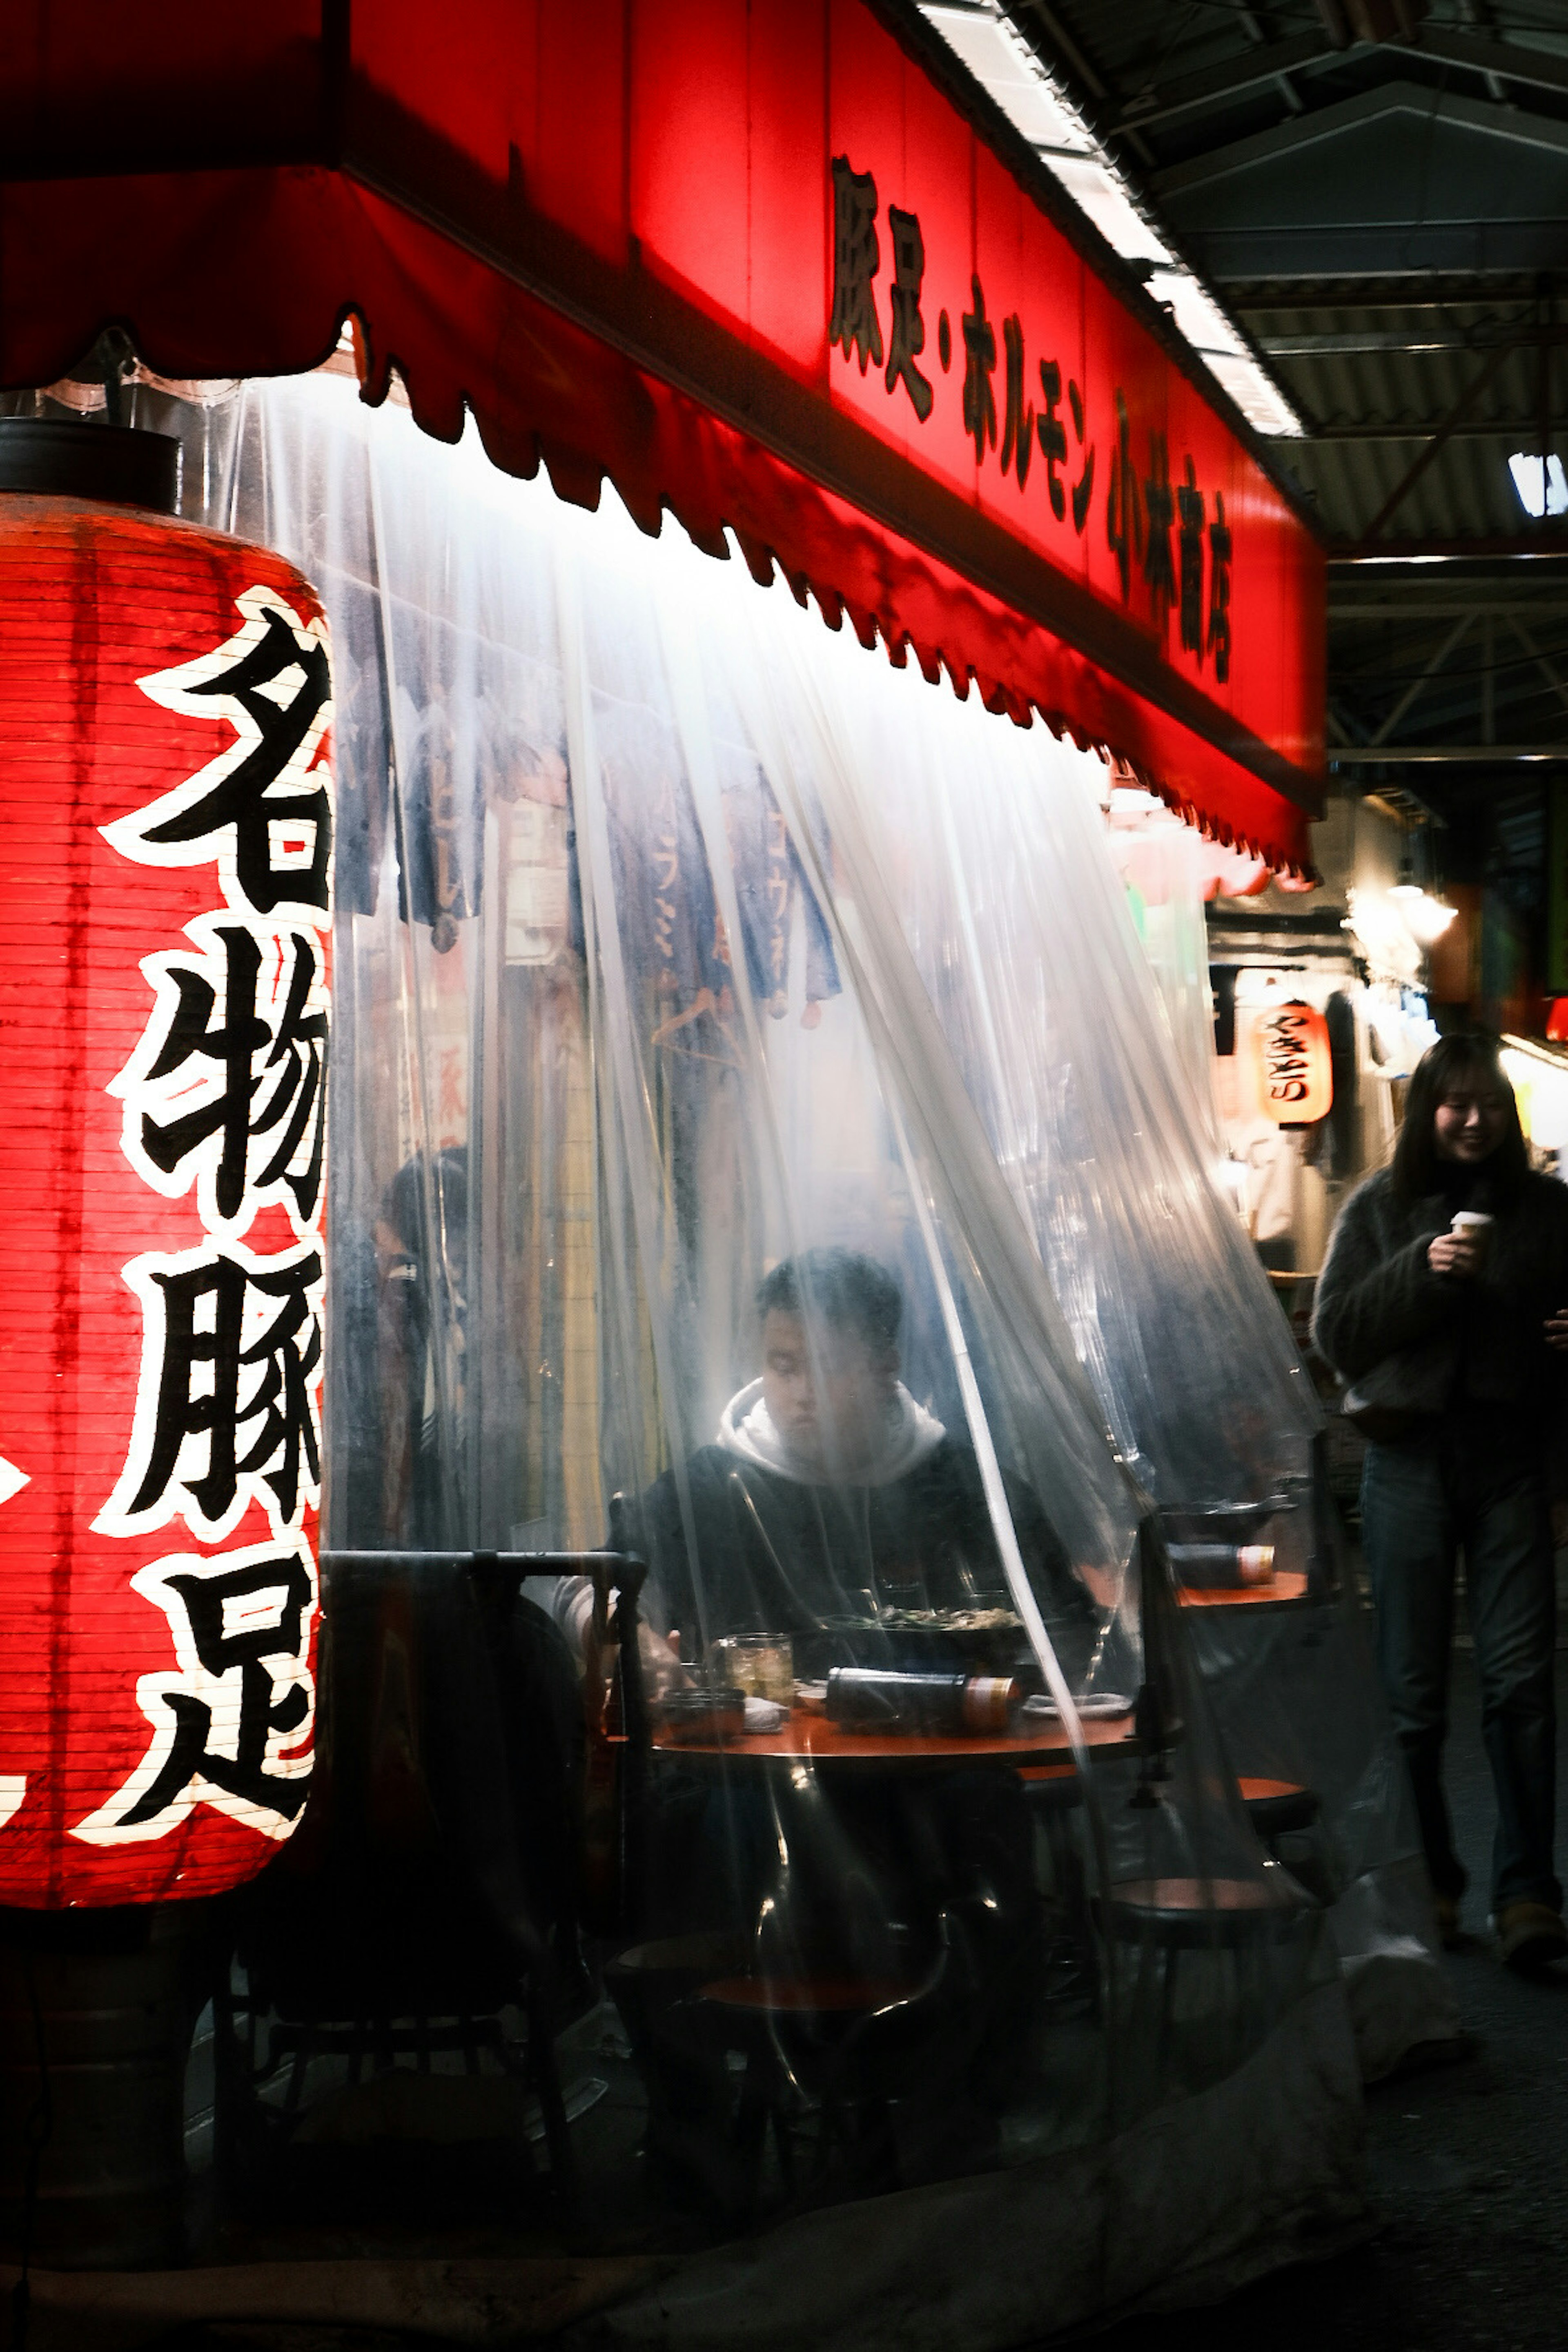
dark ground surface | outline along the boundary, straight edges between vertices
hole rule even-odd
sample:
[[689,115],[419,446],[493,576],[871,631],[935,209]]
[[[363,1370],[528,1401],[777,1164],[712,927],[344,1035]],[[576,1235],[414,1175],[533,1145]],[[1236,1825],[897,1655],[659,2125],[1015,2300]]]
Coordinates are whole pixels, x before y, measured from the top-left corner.
[[[1374,2227],[1367,2242],[1333,2260],[1276,2273],[1219,2306],[1137,2318],[1083,2340],[1098,2352],[1568,2352],[1568,1966],[1541,1980],[1517,1980],[1500,1967],[1486,1927],[1488,1861],[1492,1816],[1489,1776],[1480,1743],[1473,1660],[1467,1649],[1456,1660],[1449,1783],[1459,1849],[1473,1881],[1466,1909],[1467,1947],[1446,1959],[1472,2046],[1458,2061],[1375,2087],[1368,2095],[1369,2173]],[[412,2352],[413,2338],[366,2330],[230,2325],[184,2329],[159,2342],[165,2352]],[[1568,1652],[1559,1655],[1560,1711],[1568,1735]],[[1560,1736],[1560,1786],[1568,1789],[1568,1736]]]
[[[1448,1783],[1459,1852],[1473,1882],[1465,1909],[1468,1946],[1446,1961],[1474,2051],[1459,2063],[1381,2085],[1368,2093],[1369,2173],[1377,2231],[1369,2243],[1332,2261],[1275,2273],[1216,2308],[1126,2323],[1092,2339],[1101,2352],[1563,2352],[1568,2346],[1568,1964],[1532,1982],[1513,1979],[1497,1962],[1487,1930],[1487,1878],[1492,1815],[1489,1777],[1480,1741],[1473,1660],[1466,1651],[1457,1660]],[[1559,1654],[1559,1788],[1568,1790],[1568,1653]]]

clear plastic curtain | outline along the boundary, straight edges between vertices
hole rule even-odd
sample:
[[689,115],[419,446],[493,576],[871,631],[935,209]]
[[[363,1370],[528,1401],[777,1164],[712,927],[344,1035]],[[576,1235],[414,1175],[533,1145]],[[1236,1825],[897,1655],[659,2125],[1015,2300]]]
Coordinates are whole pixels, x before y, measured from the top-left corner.
[[[1184,1099],[1147,1058],[1147,982],[1079,786],[1040,806],[1033,739],[868,654],[742,571],[495,473],[473,433],[450,450],[329,375],[247,390],[231,411],[228,463],[205,468],[217,519],[295,554],[324,594],[335,635],[339,782],[328,1508],[335,1545],[409,1552],[629,1543],[643,1555],[656,1725],[647,1952],[699,1937],[710,1972],[645,2028],[649,2132],[732,2183],[732,2058],[763,2002],[782,2137],[810,2137],[829,2189],[893,2186],[1089,2138],[1237,2068],[1320,1971],[1315,1916],[1254,1839],[1212,1726],[1140,1483],[1165,1447],[1139,1420],[1163,1367],[1186,1362],[1168,1447],[1204,1495],[1301,1475],[1309,1432],[1282,1343],[1266,1402],[1198,1442],[1202,1360],[1225,1343],[1219,1307],[1194,1341],[1191,1301],[1238,1278]],[[891,2114],[891,2138],[848,2161],[827,2123],[849,2082],[852,2110]],[[1098,1153],[1158,1203],[1159,1278],[1143,1265],[1150,1232],[1092,1173]],[[540,1596],[590,1682],[596,1667],[571,1579]],[[1055,908],[1048,841],[1058,819],[1079,849]],[[823,2022],[824,1986],[858,1988],[866,2016]],[[1113,1041],[1089,1087],[1073,1078],[1093,1032]],[[986,786],[993,766],[1021,795],[1010,818]]]
[[[882,877],[886,905],[937,1016],[1122,1451],[1158,1505],[1195,1509],[1279,1494],[1305,1479],[1319,1410],[1245,1236],[1216,1183],[1197,1099],[1173,1038],[1103,838],[1100,762],[1034,729],[998,728],[976,698],[923,698],[918,675],[887,669],[870,685],[854,668],[854,646],[837,640],[819,657],[794,633],[797,694],[826,697],[826,732],[847,750],[839,775],[860,816],[857,834],[836,814],[836,840],[859,839]],[[887,745],[909,744],[888,790]]]
[[1213,869],[1213,854],[1191,827],[1178,822],[1161,806],[1153,824],[1128,817],[1118,805],[1129,798],[1144,799],[1122,790],[1112,793],[1107,840],[1111,860],[1121,877],[1139,939],[1157,982],[1159,1001],[1170,1028],[1173,1049],[1188,1083],[1205,1141],[1214,1155],[1223,1155],[1224,1146],[1215,1078],[1213,1016],[1208,973],[1208,940],[1204,883]]
[[[1411,2047],[1458,2034],[1458,2013],[1439,1969],[1413,1801],[1373,1664],[1369,1627],[1341,1547],[1333,1512],[1321,1486],[1314,1497],[1320,1553],[1316,1607],[1298,1612],[1206,1609],[1194,1621],[1194,1646],[1234,1763],[1244,1775],[1305,1780],[1321,1800],[1320,1885],[1332,1894],[1331,1921],[1349,1983],[1363,2067],[1373,2079],[1393,2069]],[[1152,825],[1118,818],[1114,796],[1109,843],[1205,1139],[1219,1137],[1214,1031],[1209,1002],[1203,886],[1213,862],[1192,834],[1161,815]],[[1234,1374],[1242,1386],[1268,1381],[1273,1349],[1261,1363],[1248,1343],[1255,1325],[1251,1316],[1237,1321]],[[1262,1279],[1251,1283],[1255,1316],[1265,1319]]]
[[[1316,1452],[1322,1413],[1264,1273],[1215,1175],[1211,1047],[1194,845],[1175,830],[1152,838],[1137,868],[1138,898],[1165,917],[1140,925],[1127,856],[1106,855],[1100,762],[1035,730],[999,730],[976,701],[922,706],[920,729],[900,736],[900,711],[921,693],[919,680],[889,671],[868,686],[847,643],[822,654],[793,638],[795,700],[824,700],[823,735],[844,749],[833,772],[861,822],[834,809],[839,855],[859,845],[856,900],[897,928],[945,1034],[1120,1443],[1175,1541],[1227,1549],[1259,1542],[1272,1553],[1279,1593],[1212,1594],[1188,1622],[1231,1767],[1249,1783],[1306,1788],[1321,1807],[1311,1845],[1292,1859],[1331,1908],[1369,2073],[1384,2073],[1407,2047],[1456,2031],[1453,2005],[1436,1964],[1412,1808]],[[888,745],[903,748],[889,793]],[[766,667],[737,662],[736,675],[763,679]]]

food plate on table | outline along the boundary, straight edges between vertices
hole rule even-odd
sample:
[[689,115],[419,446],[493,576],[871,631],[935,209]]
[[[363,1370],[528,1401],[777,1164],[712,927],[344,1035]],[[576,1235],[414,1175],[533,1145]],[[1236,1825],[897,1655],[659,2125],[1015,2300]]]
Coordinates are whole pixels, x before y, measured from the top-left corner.
[[1005,1631],[1022,1633],[1022,1621],[1013,1610],[1001,1606],[979,1606],[959,1609],[914,1609],[888,1606],[879,1610],[877,1622],[889,1632],[933,1632],[952,1633]]
[[796,1676],[820,1682],[834,1665],[886,1664],[912,1669],[963,1664],[982,1672],[1030,1672],[1031,1662],[1027,1636],[1021,1619],[1007,1606],[987,1605],[928,1609],[886,1604],[874,1613],[826,1621],[809,1643],[795,1638]]

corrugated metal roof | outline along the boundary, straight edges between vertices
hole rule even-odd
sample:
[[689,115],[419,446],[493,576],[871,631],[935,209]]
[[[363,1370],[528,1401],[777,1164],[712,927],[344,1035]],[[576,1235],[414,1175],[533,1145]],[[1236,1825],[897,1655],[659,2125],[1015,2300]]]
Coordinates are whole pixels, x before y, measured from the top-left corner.
[[[1568,520],[1532,520],[1508,469],[1510,455],[1542,451],[1542,340],[1550,348],[1548,449],[1568,464],[1568,5],[1560,0],[1417,0],[1382,11],[1383,39],[1331,46],[1329,8],[1300,0],[1247,7],[1213,0],[1003,0],[1007,12],[1062,79],[1161,226],[1206,274],[1309,425],[1309,438],[1274,446],[1347,560],[1330,572],[1329,730],[1331,743],[1405,752],[1385,776],[1447,814],[1468,870],[1539,871],[1544,767],[1509,757],[1568,742]],[[1360,761],[1343,772],[1363,789],[1380,772]],[[1366,552],[1369,531],[1397,490],[1397,503]],[[1466,756],[1436,763],[1409,756],[1431,750]],[[1562,268],[1561,295],[1539,273]],[[1340,0],[1352,25],[1360,0]]]
[[[1303,148],[1301,135],[1321,121],[1328,133],[1348,109],[1357,116],[1364,166],[1380,93],[1458,107],[1465,119],[1454,134],[1490,158],[1476,182],[1503,204],[1533,201],[1525,166],[1531,139],[1561,148],[1568,118],[1568,18],[1553,0],[1489,0],[1483,16],[1467,0],[1429,0],[1390,39],[1332,47],[1322,12],[1308,6],[1258,9],[1138,0],[1109,9],[1098,0],[1006,0],[1009,14],[1083,99],[1089,117],[1145,192],[1167,179],[1184,185],[1197,163],[1205,187],[1231,190],[1238,224],[1248,220],[1249,173],[1278,146],[1307,160],[1297,226],[1356,219],[1357,183],[1332,136]],[[1310,425],[1308,441],[1277,444],[1281,462],[1314,501],[1326,530],[1342,543],[1359,539],[1483,369],[1505,331],[1535,328],[1537,284],[1489,268],[1435,307],[1430,279],[1412,274],[1378,289],[1352,283],[1342,302],[1299,277],[1271,289],[1229,282],[1218,289]],[[1540,448],[1540,355],[1533,346],[1503,357],[1471,412],[1401,502],[1382,535],[1389,541],[1497,540],[1529,528],[1506,464],[1514,450]],[[1560,447],[1568,441],[1568,346],[1553,357]],[[1412,183],[1417,215],[1435,215],[1460,191]],[[1363,194],[1379,216],[1405,199],[1373,171]],[[1411,270],[1393,219],[1384,224],[1394,270]],[[1483,71],[1484,60],[1517,67],[1517,81]],[[1154,198],[1156,216],[1183,215]]]
[[[1407,493],[1375,542],[1393,550],[1432,539],[1446,544],[1468,538],[1484,543],[1517,534],[1529,527],[1507,468],[1509,454],[1521,446],[1518,432],[1510,428],[1491,437],[1453,441]],[[1289,468],[1337,539],[1359,541],[1421,451],[1421,439],[1315,442],[1291,445]]]
[[[1244,316],[1313,426],[1310,437],[1282,453],[1336,540],[1359,540],[1435,433],[1494,362],[1497,345],[1518,321],[1513,308],[1473,302],[1433,311],[1415,300],[1380,307],[1256,308],[1248,303]],[[1526,529],[1527,519],[1507,467],[1510,454],[1540,446],[1541,353],[1527,346],[1505,354],[1462,424],[1404,499],[1381,537],[1393,544],[1418,539],[1500,538]],[[1552,353],[1552,387],[1559,408],[1568,395],[1568,349]]]

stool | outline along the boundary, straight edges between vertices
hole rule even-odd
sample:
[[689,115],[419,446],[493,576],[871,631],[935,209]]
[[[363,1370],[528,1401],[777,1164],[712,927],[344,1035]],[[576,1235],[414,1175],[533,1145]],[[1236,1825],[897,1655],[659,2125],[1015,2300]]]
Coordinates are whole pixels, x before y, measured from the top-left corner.
[[1326,1908],[1331,1906],[1338,1893],[1332,1865],[1321,1840],[1313,1840],[1291,1852],[1282,1847],[1281,1841],[1310,1831],[1321,1818],[1321,1801],[1317,1791],[1302,1784],[1280,1780],[1243,1776],[1237,1783],[1253,1830],[1273,1860],[1285,1867],[1305,1893]]
[[1318,1793],[1305,1785],[1275,1779],[1245,1777],[1237,1784],[1251,1823],[1261,1842],[1274,1851],[1274,1841],[1280,1836],[1311,1828],[1322,1810]]
[[1245,2027],[1250,2005],[1240,1966],[1242,1953],[1289,1937],[1310,1906],[1280,1864],[1269,1864],[1257,1879],[1170,1877],[1114,1883],[1104,1907],[1110,1931],[1118,1941],[1152,1945],[1162,1955],[1161,2042],[1170,2040],[1179,1958],[1183,1952],[1222,1949],[1232,1954],[1239,2019]]
[[746,1966],[748,1938],[718,1931],[653,1940],[626,1949],[605,1966],[604,1983],[622,2019],[648,2103],[643,2149],[652,2167],[706,2202],[725,2203],[727,2166],[723,2152],[729,2126],[730,2092],[721,2060],[706,2036],[693,2030],[689,2013],[700,1986],[717,1972]]
[[1257,1878],[1168,1877],[1114,1883],[1110,1891],[1109,1909],[1115,1932],[1141,1935],[1151,1929],[1174,1948],[1196,1948],[1217,1944],[1229,1946],[1282,1931],[1293,1924],[1304,1906],[1282,1872],[1269,1871]]
[[732,2139],[741,2214],[748,2219],[758,2204],[765,2143],[771,2126],[786,2196],[795,2191],[795,2156],[789,2120],[790,2094],[818,2107],[821,2118],[812,2174],[819,2182],[837,2146],[847,2152],[858,2183],[891,2171],[887,2066],[934,2017],[949,1975],[951,1948],[945,1919],[935,1961],[923,1981],[823,1973],[742,1974],[716,1979],[701,1987],[697,2001],[718,2046],[741,2055],[745,2064]]

